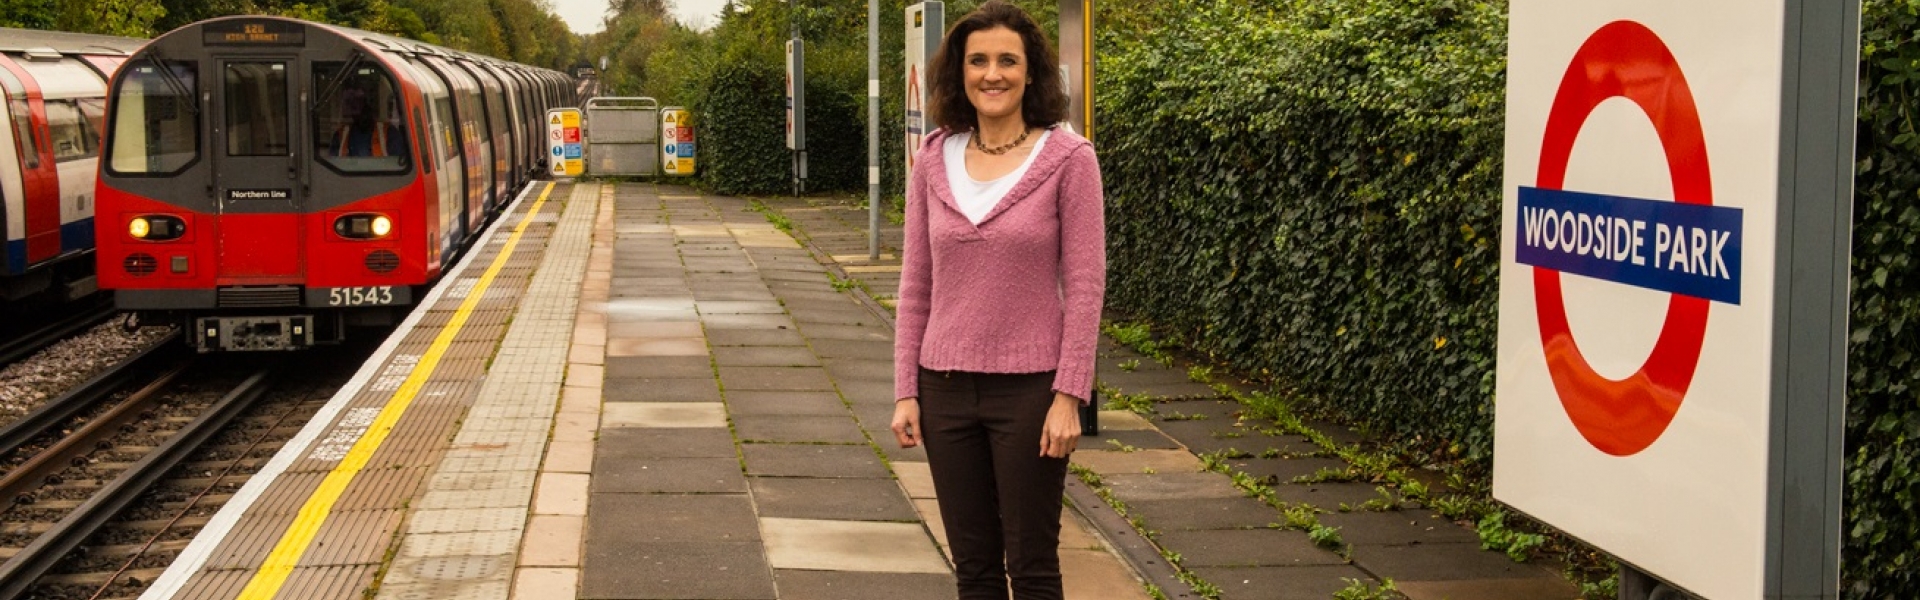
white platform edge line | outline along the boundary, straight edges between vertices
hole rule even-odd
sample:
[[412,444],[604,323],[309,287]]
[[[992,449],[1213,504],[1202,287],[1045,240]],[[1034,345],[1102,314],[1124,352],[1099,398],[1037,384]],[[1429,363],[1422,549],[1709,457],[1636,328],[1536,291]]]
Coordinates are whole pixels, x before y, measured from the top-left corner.
[[510,219],[505,217],[515,213],[542,181],[533,180],[469,251],[468,255],[435,286],[353,377],[308,422],[302,429],[215,514],[160,577],[140,596],[138,600],[170,600],[203,567],[219,544],[231,533],[233,528],[270,485],[330,427],[338,415],[382,368],[397,348],[428,311],[460,277],[482,253],[481,246],[490,241]]

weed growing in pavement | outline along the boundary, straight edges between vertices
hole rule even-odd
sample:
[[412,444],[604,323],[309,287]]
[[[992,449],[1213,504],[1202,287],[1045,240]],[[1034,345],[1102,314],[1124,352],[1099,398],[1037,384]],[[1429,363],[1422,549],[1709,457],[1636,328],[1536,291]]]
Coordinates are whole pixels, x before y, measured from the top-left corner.
[[1160,418],[1165,421],[1180,421],[1203,420],[1210,418],[1205,414],[1187,414],[1176,411],[1164,416]]
[[1123,394],[1112,388],[1102,385],[1099,394],[1107,399],[1103,408],[1107,410],[1127,410],[1143,417],[1151,417],[1154,413],[1152,398],[1144,394]]
[[1359,480],[1362,476],[1352,468],[1322,468],[1311,474],[1299,476],[1291,480],[1292,483],[1308,484],[1334,482],[1350,482]]
[[1117,365],[1122,371],[1128,372],[1132,372],[1136,371],[1139,365],[1139,359],[1129,359],[1129,360],[1122,362]]
[[1162,590],[1155,584],[1143,582],[1145,592],[1154,600],[1169,600]]
[[1319,546],[1331,549],[1338,549],[1344,547],[1344,542],[1339,532],[1339,528],[1316,524],[1306,531],[1310,541]]
[[751,200],[747,210],[759,213],[777,229],[790,235],[794,233],[794,227],[791,219],[773,210],[762,202],[758,200]]
[[1480,519],[1476,528],[1481,540],[1481,548],[1487,550],[1502,551],[1515,562],[1524,562],[1531,556],[1532,550],[1544,544],[1546,540],[1544,535],[1519,532],[1508,528],[1505,522],[1507,515],[1504,511],[1496,511]]
[[1400,499],[1384,487],[1376,487],[1375,490],[1378,496],[1361,504],[1357,509],[1371,512],[1386,512],[1400,509]]
[[1110,438],[1106,440],[1107,445],[1112,446],[1120,452],[1125,453],[1139,452],[1140,448],[1127,444],[1117,439]]
[[1194,382],[1199,383],[1207,383],[1211,381],[1212,373],[1212,367],[1196,365],[1189,367],[1187,372],[1189,379]]
[[1281,454],[1280,449],[1270,447],[1257,456],[1260,458],[1269,459],[1278,458]]
[[1584,582],[1580,584],[1580,590],[1583,598],[1616,598],[1620,595],[1618,589],[1619,581],[1617,573],[1601,580],[1592,582]]
[[841,279],[831,272],[828,272],[827,275],[834,290],[838,292],[846,292],[856,288],[864,287],[864,284],[856,278]]
[[1348,578],[1341,578],[1348,583],[1344,588],[1335,592],[1333,600],[1400,600],[1405,597],[1399,593],[1391,579],[1384,580],[1380,587],[1376,588],[1361,580]]

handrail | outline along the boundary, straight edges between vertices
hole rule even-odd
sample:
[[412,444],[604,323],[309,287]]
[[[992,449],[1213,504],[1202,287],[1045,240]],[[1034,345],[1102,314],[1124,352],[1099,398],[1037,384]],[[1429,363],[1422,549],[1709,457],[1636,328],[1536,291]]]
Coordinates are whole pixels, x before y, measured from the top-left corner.
[[649,97],[612,97],[598,96],[588,100],[585,109],[590,110],[657,110],[660,106],[656,99]]

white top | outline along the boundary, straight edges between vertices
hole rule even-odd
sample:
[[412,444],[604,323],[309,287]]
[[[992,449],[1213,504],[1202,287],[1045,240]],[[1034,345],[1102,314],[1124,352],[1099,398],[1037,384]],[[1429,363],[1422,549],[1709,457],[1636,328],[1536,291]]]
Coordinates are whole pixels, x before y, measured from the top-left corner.
[[1045,129],[1024,162],[1013,171],[1001,177],[988,181],[975,180],[968,173],[964,162],[966,149],[971,142],[971,132],[949,136],[944,142],[943,150],[947,176],[955,199],[962,213],[974,224],[979,224],[1019,181],[1039,155],[1052,130]]

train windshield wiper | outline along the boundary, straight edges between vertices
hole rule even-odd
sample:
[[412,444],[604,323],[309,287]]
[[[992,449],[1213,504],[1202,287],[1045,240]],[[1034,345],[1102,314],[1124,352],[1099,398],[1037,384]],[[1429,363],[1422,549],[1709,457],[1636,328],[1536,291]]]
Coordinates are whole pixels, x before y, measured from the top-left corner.
[[146,58],[160,73],[164,81],[173,92],[179,96],[187,100],[183,103],[192,115],[199,116],[199,110],[198,103],[194,101],[192,91],[173,73],[165,60],[157,49],[149,51]]
[[353,71],[362,60],[364,55],[361,51],[356,49],[351,54],[348,61],[326,83],[321,94],[315,98],[308,108],[310,111],[327,103],[332,97],[345,83]]

